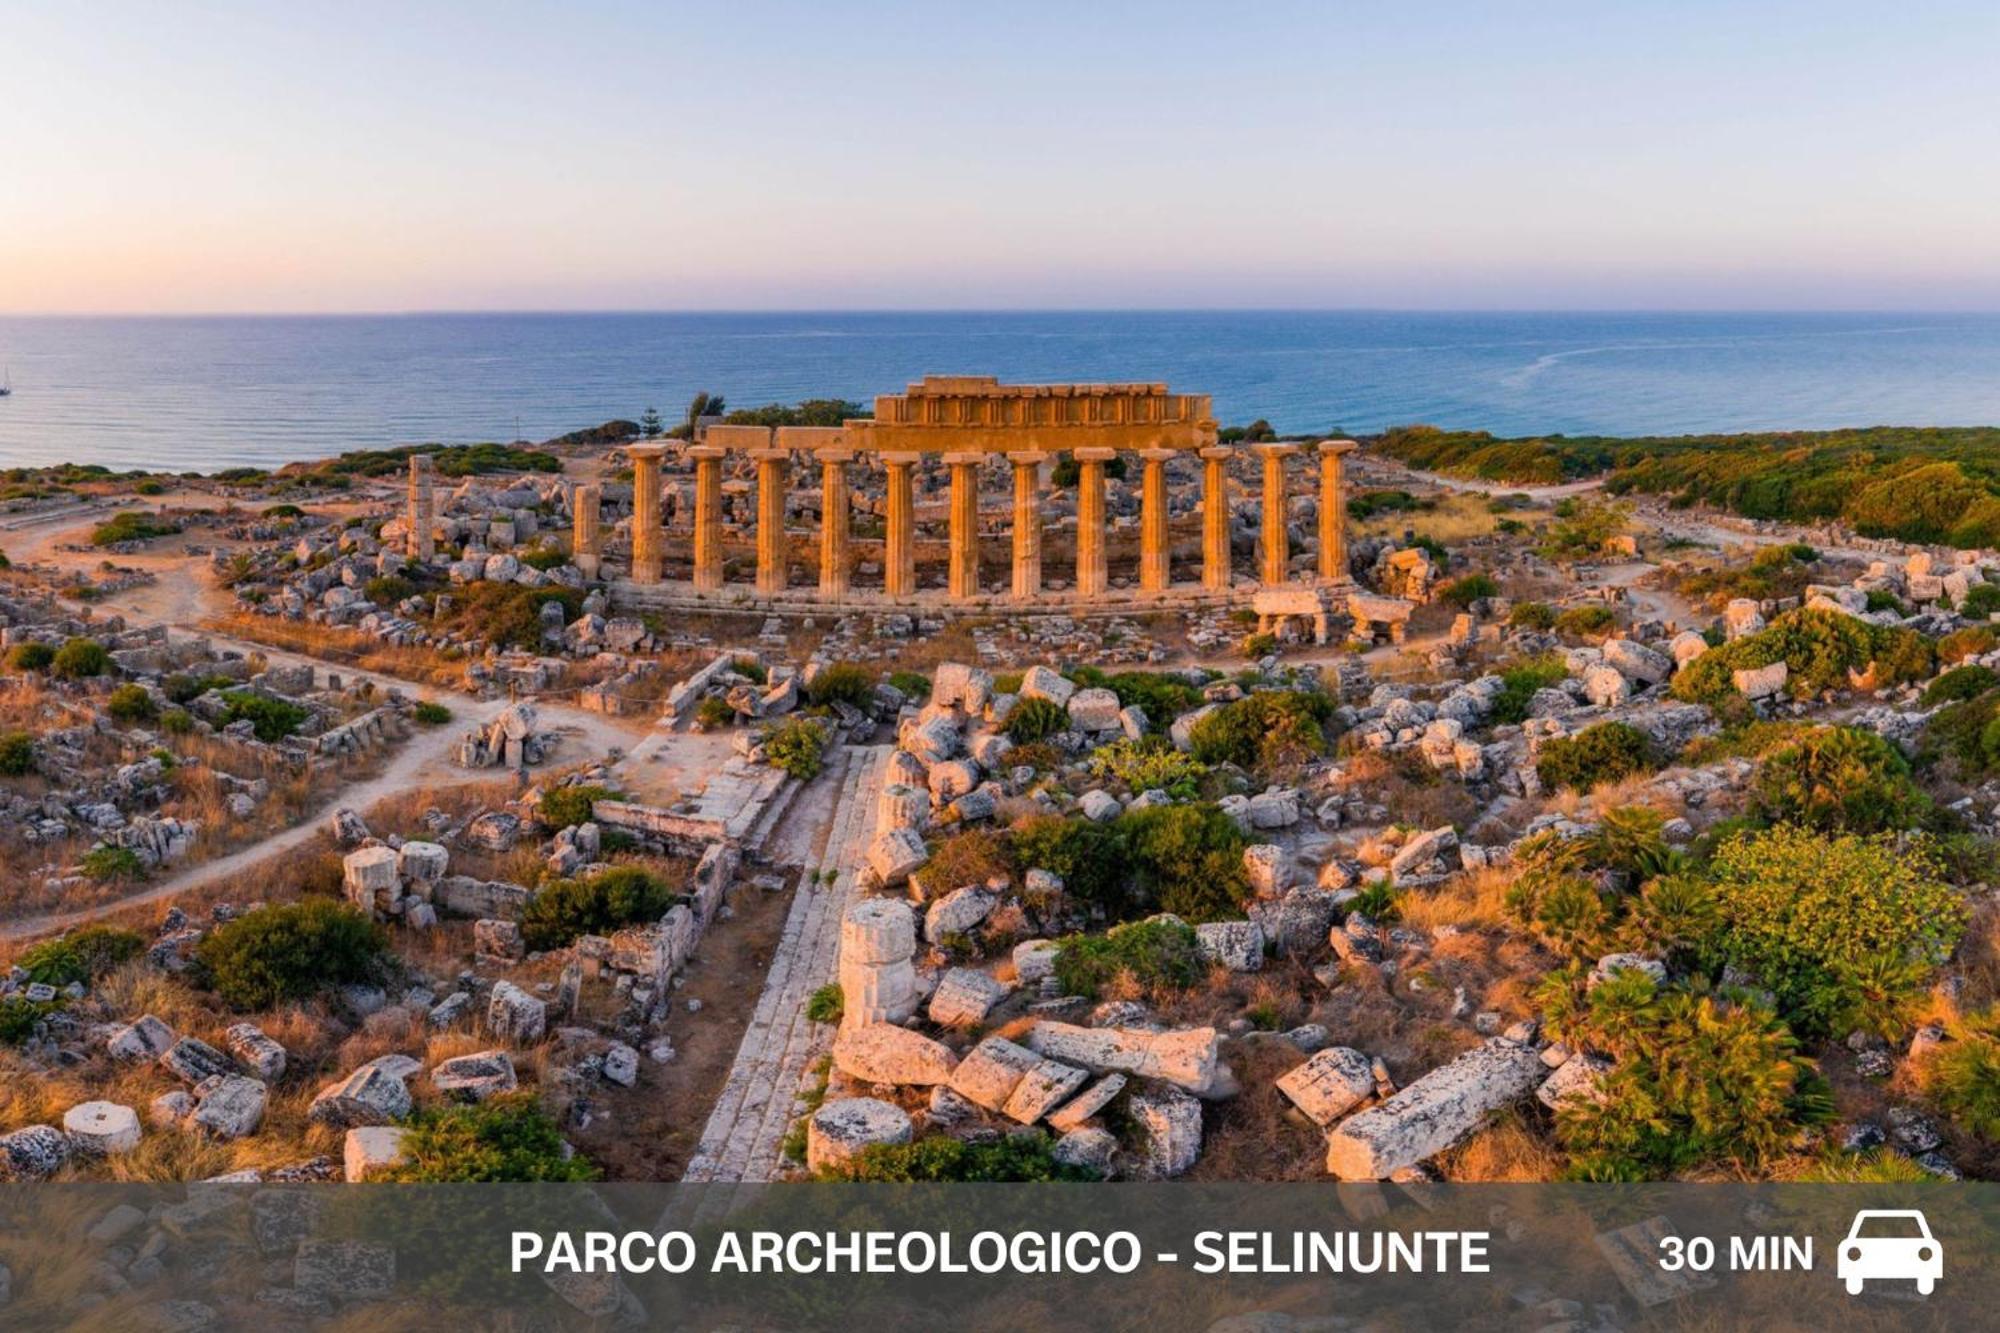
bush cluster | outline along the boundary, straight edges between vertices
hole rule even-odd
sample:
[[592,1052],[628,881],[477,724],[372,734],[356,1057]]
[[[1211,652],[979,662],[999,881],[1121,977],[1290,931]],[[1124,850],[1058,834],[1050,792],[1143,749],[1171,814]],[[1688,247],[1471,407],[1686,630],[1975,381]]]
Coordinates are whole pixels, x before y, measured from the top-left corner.
[[830,731],[824,723],[814,717],[792,717],[765,733],[763,744],[767,759],[775,767],[800,780],[809,780],[822,772],[825,751],[830,741]]
[[1868,833],[1917,828],[1931,818],[1932,804],[1912,780],[1908,763],[1896,748],[1874,732],[1848,727],[1815,727],[1767,755],[1758,772],[1754,797],[1760,814],[1769,821],[1800,823],[1825,831]]
[[582,784],[555,788],[543,793],[537,807],[537,819],[552,829],[558,830],[592,821],[596,801],[622,799],[622,793],[599,784]]
[[673,886],[637,866],[614,866],[587,878],[556,879],[540,888],[525,906],[521,922],[522,936],[529,949],[544,950],[560,948],[587,934],[608,934],[621,927],[659,919],[681,896]]
[[322,899],[309,899],[297,903],[261,908],[216,927],[198,945],[197,961],[206,984],[232,1009],[261,1010],[287,1000],[303,999],[325,987],[376,980],[387,962],[387,939],[382,929],[352,907]]
[[309,710],[290,701],[244,689],[228,690],[223,695],[225,706],[219,725],[226,726],[246,719],[250,721],[257,739],[271,744],[295,734],[311,717]]
[[822,1179],[904,1183],[1029,1183],[1096,1180],[1095,1173],[1056,1162],[1052,1154],[1053,1144],[1045,1133],[1031,1132],[977,1142],[941,1133],[909,1143],[871,1145],[840,1169],[822,1173]]
[[1880,686],[1921,679],[1930,674],[1934,654],[1928,640],[1912,631],[1876,625],[1834,610],[1803,608],[1780,615],[1764,629],[1712,649],[1680,669],[1671,681],[1671,692],[1677,699],[1714,706],[1737,696],[1732,673],[1738,670],[1760,668],[1782,660],[1788,667],[1787,688],[1793,697],[1803,699],[1849,684],[1848,672],[1874,669]]
[[1545,790],[1569,788],[1584,794],[1601,784],[1651,770],[1659,765],[1652,743],[1645,733],[1623,722],[1601,722],[1571,736],[1553,738],[1543,743],[1536,760],[1536,772]]
[[1502,688],[1494,697],[1489,712],[1489,720],[1496,724],[1519,724],[1527,719],[1533,697],[1539,690],[1553,687],[1569,676],[1568,664],[1561,653],[1550,653],[1520,660],[1502,669],[1500,673]]
[[50,672],[59,679],[81,679],[98,677],[107,673],[112,665],[109,652],[95,640],[84,638],[71,638],[55,651],[50,661]]
[[1019,699],[1009,714],[1005,726],[1006,735],[1017,745],[1026,745],[1041,741],[1066,729],[1070,723],[1064,707],[1046,698],[1029,697]]
[[1331,696],[1316,690],[1262,690],[1222,705],[1195,722],[1188,732],[1192,756],[1206,765],[1230,764],[1268,776],[1277,776],[1327,752],[1335,704]]
[[413,1117],[401,1144],[403,1159],[385,1178],[408,1183],[483,1183],[588,1182],[600,1175],[585,1157],[568,1154],[556,1122],[527,1093],[513,1093],[470,1104],[455,1104],[423,1110]]
[[26,972],[30,981],[61,987],[76,983],[89,983],[142,952],[145,946],[145,938],[135,932],[101,924],[84,927],[57,938],[41,942],[24,951],[15,963]]
[[876,672],[862,664],[850,662],[837,662],[827,666],[815,674],[805,691],[808,702],[815,706],[825,706],[837,701],[858,708],[865,708],[872,699],[876,683]]
[[1113,979],[1127,977],[1141,987],[1183,987],[1193,984],[1206,970],[1197,950],[1197,936],[1191,927],[1179,921],[1157,918],[1118,925],[1100,936],[1074,936],[1063,941],[1053,963],[1055,977],[1065,993],[1094,1000]]

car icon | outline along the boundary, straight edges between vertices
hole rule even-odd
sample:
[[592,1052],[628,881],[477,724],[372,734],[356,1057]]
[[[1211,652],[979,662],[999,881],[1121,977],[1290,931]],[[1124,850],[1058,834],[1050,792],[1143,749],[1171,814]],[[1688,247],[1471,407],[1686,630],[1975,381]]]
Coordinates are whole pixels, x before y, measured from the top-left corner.
[[1914,1210],[1864,1210],[1857,1213],[1847,1237],[1840,1244],[1837,1260],[1837,1273],[1849,1295],[1860,1295],[1867,1280],[1914,1280],[1921,1295],[1930,1295],[1942,1274],[1942,1252],[1921,1212]]

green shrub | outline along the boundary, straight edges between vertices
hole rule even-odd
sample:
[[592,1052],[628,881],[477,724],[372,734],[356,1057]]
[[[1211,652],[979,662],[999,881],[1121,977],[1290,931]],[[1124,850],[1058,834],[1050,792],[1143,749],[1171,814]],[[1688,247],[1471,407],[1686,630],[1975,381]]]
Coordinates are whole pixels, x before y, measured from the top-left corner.
[[185,705],[213,689],[227,689],[238,683],[233,678],[218,674],[210,674],[197,677],[179,673],[166,676],[161,685],[162,691],[171,702],[178,705]]
[[1120,740],[1101,747],[1090,756],[1090,770],[1095,777],[1122,782],[1134,793],[1158,789],[1179,800],[1193,799],[1208,771],[1200,761],[1180,751],[1159,736],[1148,736],[1138,741]]
[[565,625],[581,612],[582,596],[577,590],[557,587],[530,588],[519,584],[479,581],[454,590],[455,605],[449,627],[500,646],[539,652],[544,643],[543,606],[550,603],[561,603]]
[[1011,836],[1014,857],[1022,869],[1044,869],[1062,878],[1066,892],[1084,902],[1118,910],[1127,900],[1128,879],[1123,838],[1115,827],[1083,819],[1068,819],[1058,815],[1040,815],[1029,818],[1013,828]]
[[111,693],[106,702],[106,711],[112,719],[122,723],[131,724],[151,722],[157,718],[159,710],[153,696],[144,686],[134,683],[120,686]]
[[805,691],[808,702],[815,706],[826,706],[837,701],[858,708],[866,708],[872,701],[877,678],[874,670],[861,664],[852,662],[837,662],[827,666],[815,674]]
[[446,705],[433,701],[421,701],[414,706],[412,716],[418,724],[426,726],[438,726],[450,723],[452,716],[451,710]]
[[732,660],[730,668],[734,673],[757,685],[764,685],[768,683],[769,675],[767,668],[754,657],[742,656]]
[[1945,883],[1929,842],[1919,834],[1903,837],[1821,836],[1796,826],[1782,825],[1768,830],[1736,834],[1718,846],[1711,864],[1724,928],[1720,946],[1726,957],[1755,976],[1778,997],[1781,1010],[1798,1030],[1814,1037],[1864,1027],[1887,1035],[1894,1032],[1938,965],[1951,953],[1964,929],[1968,913],[1960,895]]
[[143,541],[180,532],[181,527],[144,511],[124,511],[99,524],[93,529],[90,539],[93,545],[102,547],[128,542]]
[[844,1014],[844,991],[838,983],[830,983],[817,988],[808,999],[805,1012],[809,1021],[822,1024],[839,1024]]
[[31,733],[21,730],[0,731],[0,775],[13,776],[22,776],[33,772],[36,766],[35,738]]
[[1570,736],[1551,739],[1543,744],[1536,760],[1536,772],[1545,788],[1552,791],[1566,787],[1585,794],[1600,784],[1657,768],[1652,743],[1646,734],[1623,722],[1602,722]]
[[1006,734],[1017,745],[1033,744],[1066,729],[1069,723],[1067,712],[1062,706],[1042,697],[1019,698],[1009,715],[1005,727]]
[[1547,631],[1553,629],[1557,620],[1557,614],[1554,609],[1545,603],[1534,601],[1527,601],[1515,604],[1509,612],[1507,623],[1510,627],[1521,628],[1536,631]]
[[1919,763],[1929,765],[1947,757],[1955,763],[1960,777],[1974,782],[2000,770],[2000,692],[1990,692],[1940,708],[1927,722],[1919,752]]
[[2000,673],[1982,665],[1969,664],[1952,668],[1939,676],[1927,687],[1922,697],[1923,706],[1934,709],[1943,704],[1968,700],[1985,693],[2000,682]]
[[32,981],[60,987],[79,982],[89,983],[142,952],[145,946],[144,937],[131,931],[98,924],[83,927],[61,937],[43,941],[24,951],[16,961]]
[[396,575],[383,575],[369,579],[363,586],[363,594],[368,601],[379,607],[390,608],[417,593],[419,587],[409,579]]
[[911,702],[921,703],[929,697],[932,687],[930,679],[920,673],[906,670],[892,673],[888,678],[887,683],[900,692]]
[[160,719],[161,728],[168,734],[179,736],[190,734],[194,728],[194,718],[185,709],[173,708],[163,713]]
[[562,947],[587,934],[607,934],[625,926],[659,919],[681,897],[675,888],[651,873],[634,866],[615,866],[583,879],[558,879],[542,886],[527,903],[521,921],[523,939],[531,950],[548,950]]
[[1616,629],[1616,617],[1611,608],[1601,603],[1592,602],[1568,608],[1556,616],[1553,627],[1557,633],[1570,637],[1581,638],[1608,635]]
[[1185,680],[1165,673],[1135,671],[1107,674],[1095,668],[1083,667],[1072,673],[1070,678],[1081,688],[1110,688],[1116,695],[1122,707],[1138,706],[1155,726],[1162,725],[1181,713],[1198,706],[1202,700],[1201,691]]
[[1722,1164],[1749,1170],[1788,1151],[1804,1125],[1828,1119],[1831,1104],[1812,1064],[1800,1055],[1793,1035],[1767,1011],[1680,989],[1661,990],[1643,973],[1627,970],[1588,990],[1581,964],[1550,976],[1539,990],[1546,1028],[1555,1039],[1610,1055],[1616,1064],[1600,1081],[1598,1095],[1567,1098],[1558,1110],[1557,1131],[1575,1177],[1604,1180],[1640,1180],[1670,1177],[1702,1166]]
[[1985,619],[2000,611],[2000,585],[1982,581],[1971,585],[1966,595],[1957,608],[1958,612],[1969,619]]
[[17,644],[9,649],[6,660],[9,668],[16,671],[43,671],[50,667],[55,656],[55,649],[44,643],[30,641]]
[[733,708],[720,696],[710,695],[703,698],[695,711],[695,721],[703,730],[713,730],[730,724],[737,716]]
[[403,1161],[385,1175],[386,1179],[408,1183],[482,1183],[585,1182],[597,1179],[599,1173],[583,1156],[568,1156],[558,1126],[528,1093],[513,1093],[470,1104],[452,1104],[420,1111],[411,1121],[401,1144]]
[[1244,833],[1219,807],[1211,804],[1156,806],[1121,814],[1117,831],[1124,845],[1136,899],[1197,924],[1220,919],[1239,918],[1252,892],[1243,863]]
[[1517,661],[1500,672],[1502,688],[1494,697],[1489,713],[1489,720],[1495,724],[1518,724],[1526,720],[1533,697],[1538,690],[1555,686],[1569,676],[1567,662],[1561,653],[1550,653]]
[[1045,1133],[1010,1134],[989,1142],[977,1142],[942,1134],[903,1144],[875,1144],[864,1149],[841,1168],[821,1173],[821,1179],[834,1180],[907,1183],[973,1182],[988,1183],[1029,1183],[1095,1180],[1097,1175],[1087,1170],[1058,1163],[1052,1155],[1052,1143]]
[[261,908],[218,926],[202,940],[196,958],[205,981],[227,1005],[236,1010],[263,1010],[282,1002],[307,998],[325,987],[374,981],[382,974],[387,954],[387,937],[380,927],[350,906],[324,899],[307,899],[296,903]]
[[227,690],[223,695],[226,705],[219,725],[227,726],[246,719],[251,721],[256,738],[267,743],[274,743],[292,735],[311,717],[311,712],[301,705],[246,689]]
[[1472,573],[1459,578],[1447,584],[1440,590],[1439,595],[1442,600],[1463,610],[1476,601],[1499,596],[1499,586],[1491,576],[1484,573]]
[[1632,508],[1624,503],[1593,499],[1564,499],[1556,508],[1557,522],[1551,525],[1538,549],[1545,558],[1558,561],[1586,559],[1602,552],[1611,540],[1626,532]]
[[1925,1058],[1919,1071],[1921,1085],[1938,1109],[1952,1121],[1990,1142],[2000,1143],[2000,1043],[1990,1031],[1968,1033],[1963,1039],[1945,1042]]
[[1327,752],[1329,741],[1326,729],[1334,711],[1334,700],[1320,691],[1272,690],[1256,692],[1220,706],[1193,724],[1189,733],[1191,754],[1201,763],[1211,766],[1228,763],[1273,777]]
[[559,567],[569,562],[568,553],[556,546],[543,542],[539,542],[515,553],[522,565],[540,571],[548,571]]
[[2000,641],[1992,629],[1982,625],[1958,629],[1938,638],[1935,648],[1939,662],[1955,664],[1971,657],[1981,656],[1993,651]]
[[1869,833],[1919,827],[1931,814],[1931,802],[1914,784],[1903,754],[1876,733],[1849,727],[1820,727],[1766,756],[1757,775],[1755,798],[1759,812],[1769,821],[1800,823],[1823,831]]
[[135,881],[146,877],[146,867],[137,854],[129,848],[117,846],[102,846],[94,849],[80,859],[79,868],[86,877],[97,883],[110,883]]
[[1875,668],[1878,685],[1896,684],[1929,676],[1934,653],[1928,641],[1912,631],[1875,625],[1834,610],[1807,608],[1782,614],[1761,631],[1727,643],[1696,658],[1676,673],[1670,687],[1675,698],[1714,706],[1737,696],[1732,675],[1736,670],[1760,668],[1782,660],[1788,667],[1787,688],[1793,697],[1803,699],[1849,684],[1848,672]]
[[1140,988],[1192,986],[1207,970],[1197,951],[1195,931],[1188,925],[1164,919],[1152,919],[1120,925],[1099,936],[1074,936],[1062,941],[1053,963],[1054,974],[1064,993],[1093,999],[1114,979],[1127,974]]
[[20,1045],[35,1035],[35,1029],[42,1019],[64,1007],[60,1000],[39,1002],[31,1001],[20,995],[10,995],[0,998],[0,1044]]
[[1246,660],[1255,661],[1276,653],[1280,645],[1276,634],[1271,632],[1254,632],[1244,637],[1239,644],[1239,653]]
[[785,721],[766,733],[763,744],[767,760],[771,765],[800,780],[809,780],[821,773],[824,763],[824,753],[830,741],[830,733],[825,724],[814,718],[795,717]]
[[542,823],[555,830],[591,822],[596,801],[622,799],[622,793],[601,785],[587,784],[555,788],[543,794],[537,806],[537,818]]
[[111,668],[111,659],[108,651],[96,641],[85,638],[72,638],[63,644],[55,653],[51,661],[51,673],[60,679],[75,679],[92,678],[104,675]]

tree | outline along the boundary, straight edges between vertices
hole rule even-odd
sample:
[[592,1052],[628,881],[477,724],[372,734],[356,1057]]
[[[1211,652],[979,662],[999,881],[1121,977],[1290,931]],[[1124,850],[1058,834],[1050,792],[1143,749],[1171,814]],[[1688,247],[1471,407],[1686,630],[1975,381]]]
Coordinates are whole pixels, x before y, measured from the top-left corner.
[[639,422],[641,433],[647,439],[656,438],[662,434],[663,428],[662,419],[656,407],[648,406],[643,412]]
[[701,391],[694,396],[687,408],[684,423],[679,433],[682,438],[693,438],[702,417],[723,415],[726,411],[726,400],[722,395],[712,394],[707,391]]

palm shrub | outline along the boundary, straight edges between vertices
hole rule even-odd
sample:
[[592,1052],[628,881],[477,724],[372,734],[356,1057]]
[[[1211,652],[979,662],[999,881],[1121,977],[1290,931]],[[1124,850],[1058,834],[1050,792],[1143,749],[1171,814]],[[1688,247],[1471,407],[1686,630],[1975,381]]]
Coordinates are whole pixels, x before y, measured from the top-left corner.
[[1954,1123],[1963,1126],[1989,1142],[2000,1143],[2000,1042],[1994,1035],[1994,1015],[1988,1014],[1979,1028],[1940,1045],[1924,1058],[1919,1070],[1919,1083],[1938,1109]]
[[142,952],[145,946],[145,938],[135,932],[101,924],[83,927],[60,937],[38,943],[22,953],[16,961],[32,981],[59,987],[79,982],[91,982]]
[[1932,815],[1931,801],[1912,782],[1908,763],[1896,748],[1874,732],[1848,727],[1815,727],[1766,757],[1758,770],[1754,797],[1760,814],[1774,822],[1794,822],[1830,832],[1872,833],[1918,827]]
[[1577,1178],[1608,1180],[1642,1180],[1670,1177],[1704,1165],[1726,1164],[1749,1170],[1787,1152],[1803,1126],[1826,1119],[1832,1110],[1823,1083],[1789,1031],[1770,1011],[1678,987],[1660,989],[1648,975],[1628,969],[1591,988],[1580,963],[1547,977],[1537,992],[1546,1030],[1558,1041],[1611,1056],[1615,1063],[1592,1095],[1566,1098],[1557,1111],[1557,1134]]

